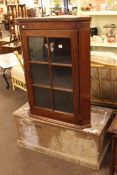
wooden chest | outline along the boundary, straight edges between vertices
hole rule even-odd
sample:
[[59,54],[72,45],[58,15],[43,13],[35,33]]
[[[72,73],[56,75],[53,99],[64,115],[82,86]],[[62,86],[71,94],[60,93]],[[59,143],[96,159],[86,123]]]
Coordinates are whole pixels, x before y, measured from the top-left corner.
[[101,163],[108,147],[110,141],[110,137],[108,135],[107,130],[108,126],[110,123],[112,113],[112,109],[92,106],[91,115],[91,128],[87,128],[83,129],[79,128],[72,128],[62,124],[51,123],[46,121],[33,118],[29,117],[29,106],[30,105],[26,104],[13,113],[13,115],[15,119],[17,131],[17,141],[18,145],[26,148],[41,152],[45,154],[57,157],[63,159],[89,167],[93,168],[94,169],[99,169]]

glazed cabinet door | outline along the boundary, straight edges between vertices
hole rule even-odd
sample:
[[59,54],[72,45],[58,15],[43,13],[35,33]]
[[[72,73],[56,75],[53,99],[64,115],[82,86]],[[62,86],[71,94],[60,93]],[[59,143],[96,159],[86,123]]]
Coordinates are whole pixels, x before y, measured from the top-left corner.
[[51,31],[47,30],[43,31],[33,30],[22,30],[23,48],[25,49],[24,54],[25,69],[25,73],[28,91],[29,101],[32,113],[49,118],[72,123],[76,123],[78,119],[79,111],[79,96],[78,91],[79,93],[78,58],[78,35],[76,31],[56,31],[58,30]]

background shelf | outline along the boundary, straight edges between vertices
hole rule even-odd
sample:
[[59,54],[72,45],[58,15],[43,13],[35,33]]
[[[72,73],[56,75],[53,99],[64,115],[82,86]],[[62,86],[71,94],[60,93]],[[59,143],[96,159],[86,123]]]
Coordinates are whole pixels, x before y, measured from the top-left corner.
[[117,15],[117,11],[88,11],[84,12],[86,11],[81,11],[81,13],[82,15],[95,16],[107,15],[108,16],[113,15]]
[[117,43],[103,43],[91,42],[91,46],[102,47],[110,47],[117,48]]

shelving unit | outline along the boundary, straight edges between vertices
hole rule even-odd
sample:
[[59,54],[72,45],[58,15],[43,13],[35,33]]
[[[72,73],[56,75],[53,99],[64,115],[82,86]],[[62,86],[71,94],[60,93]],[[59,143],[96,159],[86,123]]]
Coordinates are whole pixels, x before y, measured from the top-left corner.
[[[91,27],[94,26],[96,26],[98,28],[98,32],[101,33],[105,33],[107,32],[105,28],[103,26],[111,24],[115,24],[116,26],[117,27],[117,11],[105,10],[96,11],[92,9],[91,11],[82,11],[81,9],[80,14],[83,16],[91,16],[92,20],[91,21]],[[117,53],[117,41],[114,43],[104,43],[106,42],[102,43],[93,41],[91,41],[91,46],[93,50],[96,49],[94,50],[108,51],[112,52]],[[94,1],[86,1],[88,6],[89,3],[94,4],[92,3],[96,4],[98,2]],[[79,0],[80,2],[80,7],[82,7],[82,5],[83,1]],[[115,28],[117,34],[117,28],[116,29]]]
[[82,16],[83,15],[92,16],[107,16],[105,15],[110,16],[117,15],[117,11],[86,11],[88,12],[81,11]]
[[100,43],[92,41],[91,44],[91,46],[98,47],[104,47],[117,48],[117,43]]
[[[91,16],[92,18],[91,22],[91,26],[96,26],[98,28],[98,32],[101,33],[105,33],[107,32],[105,28],[103,27],[104,25],[115,24],[117,28],[117,12],[117,11],[92,11],[88,12],[81,12],[82,15]],[[117,41],[114,43],[101,42],[101,43],[99,42],[91,41],[90,46],[91,44],[92,50],[105,51],[105,52],[108,51],[112,52],[117,54]],[[117,33],[117,29],[116,27],[115,30],[116,32],[114,33]]]
[[117,15],[117,11],[86,11],[88,12],[81,11],[81,15],[86,16],[91,16],[92,18],[91,22],[91,26],[97,26],[100,33],[101,32],[106,32],[106,29],[103,28],[104,25],[111,24],[115,24],[117,27],[117,19],[116,21]]

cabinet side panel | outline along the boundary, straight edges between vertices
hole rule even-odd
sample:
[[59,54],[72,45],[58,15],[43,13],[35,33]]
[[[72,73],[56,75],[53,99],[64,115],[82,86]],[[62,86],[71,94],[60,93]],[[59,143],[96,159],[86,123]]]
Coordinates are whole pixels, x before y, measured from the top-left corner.
[[29,102],[31,109],[34,105],[34,101],[32,88],[31,84],[32,86],[31,77],[30,71],[29,56],[30,58],[29,54],[28,39],[26,31],[22,30],[21,31],[22,43],[23,57],[24,62],[25,74],[25,78],[27,87],[27,91]]
[[79,67],[80,83],[80,113],[82,120],[81,118],[81,123],[82,125],[86,124],[90,124],[90,119],[91,107],[90,98],[91,100],[91,95],[90,90],[91,92],[90,71],[90,30],[85,28],[86,29],[83,29],[79,30],[79,62]]
[[79,45],[78,47],[78,33],[76,30],[73,34],[72,32],[72,44],[71,42],[72,48],[71,46],[72,54],[72,70],[73,74],[72,76],[73,80],[73,84],[74,100],[74,123],[80,125],[81,120],[81,116],[79,115],[80,111],[79,100],[79,88],[80,90],[79,83],[79,68],[78,63],[79,65],[78,49]]

